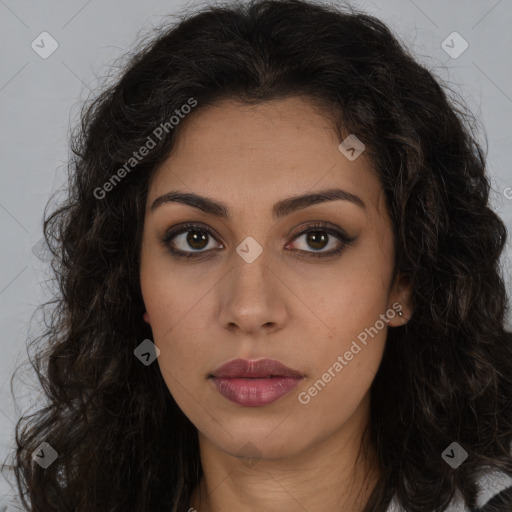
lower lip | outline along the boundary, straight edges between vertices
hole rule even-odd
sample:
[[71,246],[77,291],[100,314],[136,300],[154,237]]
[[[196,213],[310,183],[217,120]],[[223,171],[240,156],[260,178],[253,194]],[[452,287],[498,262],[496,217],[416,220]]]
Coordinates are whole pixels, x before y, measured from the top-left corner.
[[217,378],[213,377],[211,378],[220,394],[231,401],[240,405],[253,407],[262,406],[274,402],[291,391],[299,382],[300,378],[285,377],[261,378]]

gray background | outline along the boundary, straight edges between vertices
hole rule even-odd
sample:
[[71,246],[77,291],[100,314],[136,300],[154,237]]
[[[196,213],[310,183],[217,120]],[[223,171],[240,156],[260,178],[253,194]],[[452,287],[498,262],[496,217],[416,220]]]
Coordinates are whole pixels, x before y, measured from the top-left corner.
[[[180,2],[176,0],[125,1],[73,0],[66,1],[0,0],[0,113],[2,122],[0,212],[0,314],[2,331],[0,366],[0,455],[2,463],[13,440],[14,424],[23,408],[37,401],[37,396],[18,378],[14,386],[18,407],[13,403],[10,385],[11,372],[26,358],[26,336],[39,333],[41,319],[37,315],[29,322],[37,306],[50,297],[46,282],[50,276],[38,243],[42,235],[42,213],[50,195],[64,183],[68,153],[68,133],[77,118],[80,102],[99,85],[113,61],[132,48],[139,38],[161,23],[163,15],[176,13],[186,6],[197,6],[199,2]],[[507,0],[439,0],[424,2],[409,0],[382,0],[378,1],[352,1],[352,5],[363,9],[385,21],[413,51],[419,60],[457,91],[480,121],[488,138],[488,166],[493,186],[492,203],[509,228],[512,218],[512,176],[510,172],[512,157],[512,68],[509,55],[512,49],[512,3]],[[442,48],[442,42],[455,30],[468,42],[468,48],[457,58],[452,57]],[[44,60],[31,46],[34,40],[41,46],[39,34],[47,31],[58,43],[58,49]],[[509,294],[511,290],[510,267],[510,239],[503,262]],[[8,490],[0,482],[0,496]],[[28,374],[24,379],[27,384],[34,383]],[[455,39],[454,51],[462,47]]]

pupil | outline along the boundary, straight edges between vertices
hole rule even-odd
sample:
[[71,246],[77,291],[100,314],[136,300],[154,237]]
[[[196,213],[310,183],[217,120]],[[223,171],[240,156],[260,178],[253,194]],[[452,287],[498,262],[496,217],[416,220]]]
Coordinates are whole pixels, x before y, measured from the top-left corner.
[[316,249],[320,249],[324,248],[327,242],[327,238],[326,234],[320,231],[316,231],[308,233],[307,242],[312,248]]
[[[199,231],[190,231],[187,237],[187,241],[192,248],[196,249],[200,249],[204,248],[207,244],[207,235],[205,232]],[[195,245],[198,244],[198,246]]]

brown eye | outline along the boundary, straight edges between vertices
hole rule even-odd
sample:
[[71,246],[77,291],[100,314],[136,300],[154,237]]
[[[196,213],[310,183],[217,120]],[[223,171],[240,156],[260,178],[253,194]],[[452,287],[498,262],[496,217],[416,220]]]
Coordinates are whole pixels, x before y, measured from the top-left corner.
[[[337,228],[330,227],[330,224],[321,222],[307,229],[295,236],[291,244],[293,249],[299,252],[304,253],[312,257],[328,257],[339,253],[356,238],[351,238],[344,232]],[[301,239],[303,239],[303,243],[298,243]],[[330,250],[324,250],[327,246]]]
[[324,232],[320,231],[311,231],[306,234],[306,243],[311,247],[316,250],[323,249],[327,245],[328,241],[329,235]]
[[[175,226],[162,237],[162,242],[171,252],[175,257],[195,257],[206,253],[215,248],[215,243],[216,239],[212,234],[210,230],[199,225],[191,224]],[[219,244],[220,248],[223,245]]]
[[196,250],[204,249],[206,246],[205,241],[206,243],[209,235],[205,233],[207,232],[196,230],[187,232],[186,242],[188,243],[190,247]]
[[[302,253],[308,257],[316,258],[333,256],[339,253],[356,238],[349,237],[341,228],[333,228],[330,223],[319,222],[294,237],[291,243],[287,244],[286,248],[292,247],[292,252]],[[212,233],[210,229],[197,224],[183,224],[171,228],[162,238],[162,242],[175,258],[193,258],[209,254],[223,248],[223,246]],[[299,243],[302,238],[305,242]],[[216,248],[215,241],[218,244]]]

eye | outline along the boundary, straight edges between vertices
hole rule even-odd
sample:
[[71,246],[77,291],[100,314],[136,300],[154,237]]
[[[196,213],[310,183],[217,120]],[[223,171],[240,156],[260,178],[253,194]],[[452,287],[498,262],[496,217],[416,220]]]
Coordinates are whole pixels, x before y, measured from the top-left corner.
[[[292,245],[299,246],[296,251],[308,253],[307,257],[326,257],[341,253],[346,246],[351,244],[355,239],[350,237],[341,229],[332,227],[329,223],[320,222],[308,227],[293,238]],[[297,244],[295,240],[303,239],[303,243]],[[324,250],[327,246],[331,250]],[[308,247],[313,249],[313,251],[308,250]]]
[[[341,252],[346,246],[351,244],[355,239],[348,236],[344,231],[325,222],[317,222],[295,236],[292,241],[286,247],[294,246],[292,252],[304,253],[313,258],[332,256]],[[209,228],[200,224],[181,224],[172,228],[163,235],[162,242],[169,250],[174,257],[181,258],[194,258],[223,248],[222,244],[215,248],[215,237]],[[302,244],[297,244],[296,240],[299,240],[304,237]],[[298,245],[302,245],[302,248],[294,247]],[[327,246],[331,250],[324,251]],[[308,247],[314,249],[309,251]]]
[[172,228],[162,237],[162,242],[168,247],[172,254],[176,257],[192,258],[197,256],[206,252],[210,252],[212,248],[210,243],[215,239],[210,229],[199,224],[183,224]]

